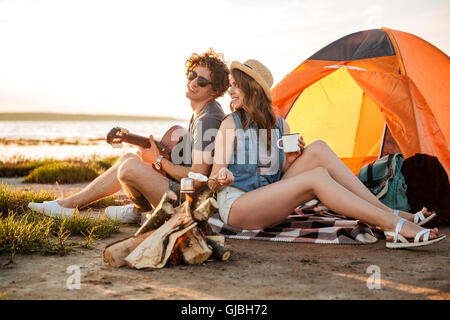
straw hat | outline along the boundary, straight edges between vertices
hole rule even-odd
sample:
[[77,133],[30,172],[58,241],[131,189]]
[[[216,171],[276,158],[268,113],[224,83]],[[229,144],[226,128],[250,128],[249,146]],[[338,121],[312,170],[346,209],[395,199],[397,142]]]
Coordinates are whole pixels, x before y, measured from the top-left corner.
[[272,101],[272,95],[270,89],[273,84],[273,78],[272,74],[269,69],[260,62],[251,58],[243,63],[237,61],[233,61],[230,66],[230,70],[236,69],[240,70],[248,75],[254,79],[263,89],[269,101]]

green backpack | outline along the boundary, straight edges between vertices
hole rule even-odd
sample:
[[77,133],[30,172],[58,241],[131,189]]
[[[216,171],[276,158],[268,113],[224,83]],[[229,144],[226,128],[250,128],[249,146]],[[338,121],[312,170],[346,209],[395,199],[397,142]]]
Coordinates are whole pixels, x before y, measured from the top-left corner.
[[407,187],[403,176],[401,172],[401,168],[403,163],[403,155],[400,153],[396,153],[387,155],[373,162],[362,167],[358,175],[358,177],[366,186],[382,203],[391,208],[408,212],[410,208],[406,194]]

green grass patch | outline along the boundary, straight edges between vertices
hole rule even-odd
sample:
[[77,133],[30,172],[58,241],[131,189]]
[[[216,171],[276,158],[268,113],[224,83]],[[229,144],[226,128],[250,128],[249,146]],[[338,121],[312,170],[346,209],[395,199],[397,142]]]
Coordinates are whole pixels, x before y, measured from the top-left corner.
[[67,241],[70,233],[62,228],[56,229],[56,224],[51,219],[36,219],[33,213],[30,212],[26,214],[18,216],[10,210],[6,218],[0,218],[0,254],[7,253],[11,263],[17,253],[32,253],[39,252],[45,254],[57,254],[64,255],[70,251]]
[[32,171],[25,177],[24,182],[29,183],[53,183],[57,182],[63,184],[78,183],[83,182],[87,182],[91,181],[96,178],[100,174],[95,170],[88,166],[80,165],[67,162],[60,162],[58,163],[53,163],[41,166],[37,168]]
[[32,171],[38,167],[49,164],[57,162],[56,160],[49,159],[45,160],[33,160],[14,162],[0,162],[0,177],[22,177],[28,175]]
[[94,159],[90,160],[90,163],[91,167],[96,167],[106,170],[112,166],[113,166],[115,162],[119,159],[119,156],[108,156],[101,159]]
[[3,182],[0,186],[0,217],[4,213],[11,211],[21,214],[27,211],[27,206],[29,202],[39,202],[50,201],[56,199],[56,195],[49,191],[28,191],[14,188],[11,186],[5,185]]
[[[92,217],[88,215],[79,213],[78,211],[68,218],[50,218],[42,214],[30,210],[20,216],[14,212],[9,211],[7,216],[0,218],[0,254],[8,254],[11,262],[16,254],[27,254],[31,253],[52,254],[67,255],[73,247],[90,248],[93,242],[97,240],[109,237],[114,233],[118,232],[120,228],[120,223],[105,216]],[[83,236],[84,239],[82,243],[70,239],[73,236]]]
[[54,218],[55,222],[57,228],[62,228],[70,233],[71,236],[82,235],[85,239],[89,236],[101,239],[109,237],[112,234],[119,231],[120,224],[117,220],[113,220],[109,218],[105,215],[99,216],[100,215],[92,216],[88,214],[80,214],[77,210],[71,217],[62,219],[58,218]]
[[[21,157],[11,159],[6,162],[0,161],[0,177],[27,177],[27,182],[32,183],[54,183],[57,181],[60,183],[73,183],[90,181],[112,166],[120,156],[108,156],[100,158],[99,156],[94,154],[87,159],[80,159],[60,160],[49,158],[41,160],[32,160]],[[69,182],[63,182],[55,179],[61,178],[61,174],[67,174],[68,176],[61,179]],[[38,168],[45,167],[42,169]]]
[[[93,242],[99,239],[106,238],[119,231],[121,223],[116,220],[112,220],[105,215],[90,215],[88,210],[86,214],[80,214],[77,210],[70,218],[50,218],[41,213],[34,212],[27,208],[29,201],[40,202],[53,200],[57,197],[53,193],[45,191],[25,191],[1,184],[0,189],[0,254],[8,254],[11,262],[17,253],[25,254],[38,252],[44,254],[56,254],[65,255],[75,246],[86,248],[90,248]],[[111,196],[91,204],[88,208],[102,207],[109,205],[116,205],[115,197]],[[73,236],[81,236],[84,241],[80,243],[73,240]]]

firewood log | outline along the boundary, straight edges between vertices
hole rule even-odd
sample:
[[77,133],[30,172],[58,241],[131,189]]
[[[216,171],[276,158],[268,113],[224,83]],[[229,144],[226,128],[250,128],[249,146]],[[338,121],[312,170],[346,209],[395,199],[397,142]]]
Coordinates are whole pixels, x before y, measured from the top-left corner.
[[162,268],[166,263],[171,254],[172,250],[177,239],[196,225],[192,218],[187,219],[182,214],[181,208],[177,208],[176,213],[167,221],[137,246],[125,259],[128,266],[139,269],[146,268]]
[[174,192],[171,190],[167,190],[163,197],[161,198],[160,203],[163,202],[168,202],[173,206],[175,207],[177,205],[178,199],[178,195]]
[[126,265],[125,258],[131,252],[154,231],[150,231],[138,236],[132,236],[112,243],[105,247],[103,254],[103,260],[112,266],[118,268],[122,266]]
[[209,259],[212,254],[212,250],[208,246],[206,241],[204,237],[197,227],[192,228],[187,237],[180,245],[179,250],[181,252],[184,262],[191,265],[200,264]]
[[222,246],[225,246],[225,237],[221,235],[206,235],[206,238],[208,238],[214,241]]
[[196,189],[194,193],[191,196],[193,200],[191,204],[191,209],[193,210],[198,207],[201,203],[205,202],[208,198],[213,197],[214,197],[215,194],[211,191],[207,185],[208,184],[204,184]]
[[218,212],[218,204],[216,200],[214,198],[210,197],[198,206],[193,212],[193,218],[198,221],[206,221],[213,215]]
[[162,225],[166,221],[174,214],[173,204],[176,203],[177,195],[173,191],[169,190],[165,193],[157,207],[155,208],[147,219],[137,231],[136,230],[135,236],[146,232],[147,231],[156,229]]
[[213,230],[211,226],[208,222],[209,221],[197,221],[197,227],[201,230],[203,234],[207,236],[212,235],[218,235],[218,233]]
[[212,256],[218,260],[221,261],[226,261],[230,258],[231,252],[231,251],[226,249],[221,245],[217,242],[207,237],[206,240],[207,244],[212,248]]

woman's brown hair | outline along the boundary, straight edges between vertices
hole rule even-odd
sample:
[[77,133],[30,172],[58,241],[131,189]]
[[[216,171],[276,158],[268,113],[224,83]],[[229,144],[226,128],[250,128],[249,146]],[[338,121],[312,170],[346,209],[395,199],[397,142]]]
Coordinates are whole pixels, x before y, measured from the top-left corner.
[[[267,97],[262,87],[252,78],[242,71],[234,68],[231,72],[237,86],[244,94],[243,107],[235,110],[231,103],[230,105],[230,109],[238,114],[244,130],[249,127],[252,122],[255,122],[258,129],[267,129],[267,148],[270,149],[271,139],[271,129],[275,128],[276,124],[276,116],[273,110],[271,102]],[[245,120],[244,111],[248,114],[248,118]]]

